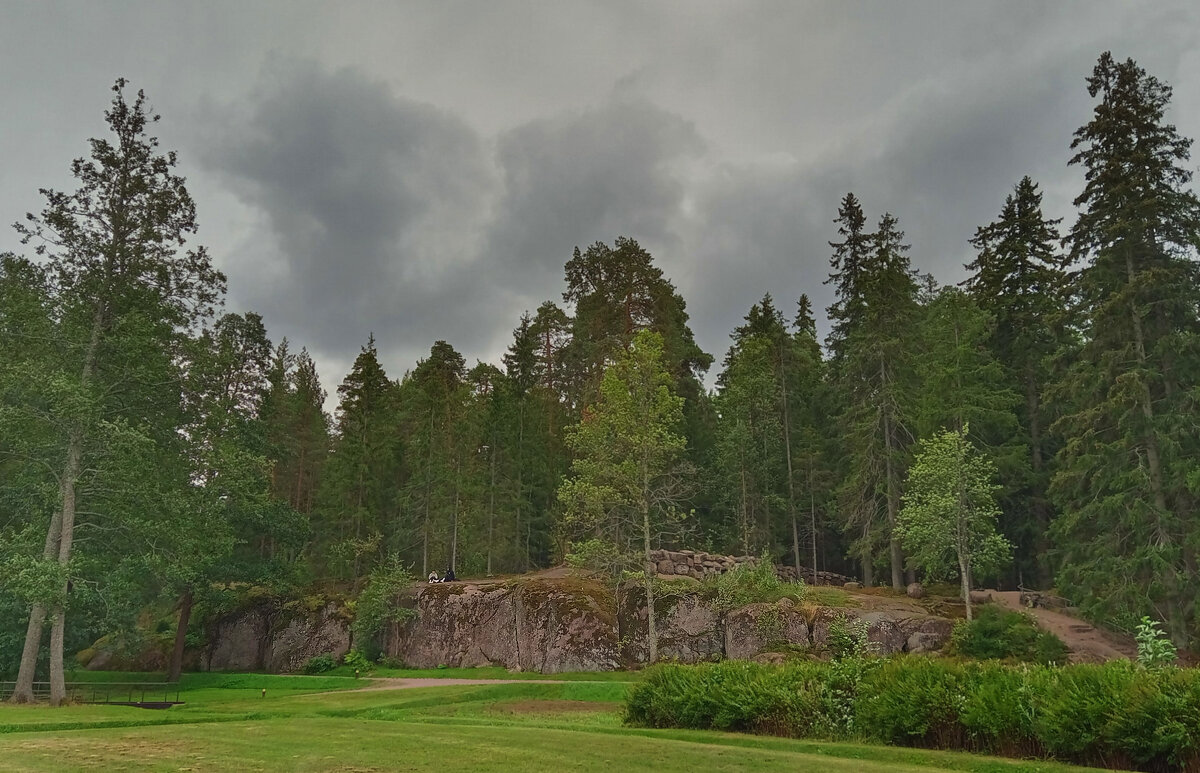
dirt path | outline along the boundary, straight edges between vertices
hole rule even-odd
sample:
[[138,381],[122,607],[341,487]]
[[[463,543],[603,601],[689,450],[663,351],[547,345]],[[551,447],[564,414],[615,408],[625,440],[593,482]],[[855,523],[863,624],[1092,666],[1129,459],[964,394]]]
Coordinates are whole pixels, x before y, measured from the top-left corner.
[[1006,608],[1031,614],[1042,628],[1058,636],[1071,651],[1071,662],[1103,662],[1116,659],[1133,659],[1136,655],[1136,646],[1132,638],[1104,631],[1080,619],[1058,611],[1036,607],[1031,609],[1020,604],[1020,591],[989,591],[995,601]]

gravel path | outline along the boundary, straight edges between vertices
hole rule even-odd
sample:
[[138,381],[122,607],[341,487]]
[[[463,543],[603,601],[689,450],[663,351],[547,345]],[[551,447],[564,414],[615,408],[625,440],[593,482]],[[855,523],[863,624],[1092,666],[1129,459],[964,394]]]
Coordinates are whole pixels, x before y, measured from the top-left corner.
[[1042,628],[1058,636],[1070,648],[1072,662],[1102,662],[1118,659],[1133,659],[1136,655],[1136,646],[1132,638],[1104,631],[1080,619],[1058,611],[1038,607],[1030,608],[1021,605],[1019,591],[989,591],[996,602],[1007,608],[1031,614]]

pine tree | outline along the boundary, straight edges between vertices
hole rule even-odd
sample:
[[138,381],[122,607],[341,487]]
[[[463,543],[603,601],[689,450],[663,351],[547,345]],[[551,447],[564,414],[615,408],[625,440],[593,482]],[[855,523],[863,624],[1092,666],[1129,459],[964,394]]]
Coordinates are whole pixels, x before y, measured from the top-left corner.
[[401,452],[396,411],[395,387],[382,369],[372,333],[338,390],[340,399],[336,425],[337,436],[320,487],[315,522],[317,537],[324,549],[319,552],[335,560],[330,567],[336,575],[358,582],[368,575],[374,563],[386,555],[385,545],[395,525]]
[[1091,121],[1075,132],[1072,163],[1084,167],[1086,184],[1075,204],[1081,211],[1069,237],[1072,260],[1081,265],[1072,277],[1078,323],[1086,338],[1083,348],[1055,390],[1071,411],[1053,427],[1065,438],[1050,491],[1061,511],[1051,531],[1064,560],[1058,583],[1090,615],[1129,622],[1147,613],[1164,618],[1173,641],[1185,647],[1195,634],[1197,524],[1194,494],[1187,484],[1200,455],[1197,408],[1191,388],[1200,381],[1200,282],[1195,257],[1200,238],[1200,201],[1188,190],[1190,142],[1163,120],[1172,90],[1132,61],[1118,62],[1107,52],[1101,56],[1088,82],[1089,95],[1099,99]]
[[224,290],[224,276],[214,270],[204,248],[184,250],[185,241],[196,231],[195,207],[182,178],[174,173],[175,153],[159,154],[157,139],[147,135],[147,127],[159,118],[149,112],[142,91],[131,104],[124,98],[125,81],[119,78],[113,88],[115,96],[105,118],[113,137],[92,139],[90,157],[77,159],[71,167],[79,186],[73,193],[44,190],[45,208],[16,226],[23,239],[44,256],[54,281],[58,334],[65,343],[58,384],[71,384],[70,416],[63,416],[64,433],[57,475],[58,504],[47,525],[43,560],[60,565],[59,593],[33,604],[14,700],[28,701],[46,612],[52,619],[50,658],[51,703],[58,705],[64,701],[63,650],[68,580],[81,501],[95,485],[91,479],[102,466],[87,458],[95,453],[109,454],[111,474],[119,476],[122,468],[111,453],[120,447],[133,448],[101,435],[118,426],[112,422],[130,416],[139,417],[142,448],[159,443],[167,465],[180,419],[178,350],[192,326],[208,318]]
[[1015,385],[1022,399],[1018,416],[1028,451],[1028,476],[1021,482],[1006,474],[1012,490],[1006,510],[1027,510],[1032,517],[1009,532],[1017,541],[1019,554],[1029,563],[1030,556],[1042,587],[1048,586],[1052,576],[1047,535],[1052,514],[1047,495],[1054,449],[1046,430],[1052,415],[1044,399],[1055,353],[1070,339],[1064,329],[1066,287],[1058,245],[1058,220],[1045,217],[1041,209],[1042,195],[1036,184],[1026,175],[1006,199],[998,220],[978,229],[971,241],[979,255],[966,267],[974,272],[966,284],[975,302],[995,320],[988,347],[1006,370],[1006,380]]
[[657,660],[657,639],[654,585],[656,566],[650,558],[653,543],[665,524],[680,518],[679,506],[689,490],[687,473],[679,464],[686,442],[676,429],[682,421],[683,398],[673,395],[661,335],[644,330],[637,333],[604,374],[597,401],[589,407],[580,423],[568,433],[568,444],[576,452],[571,478],[564,481],[558,493],[567,511],[568,527],[576,532],[601,533],[621,550],[640,554],[647,598],[649,662]]
[[875,545],[881,540],[887,543],[893,589],[904,588],[904,559],[894,527],[898,513],[907,446],[911,443],[915,378],[911,335],[918,317],[917,288],[896,219],[888,213],[881,218],[877,231],[868,237],[862,232],[863,214],[852,194],[845,197],[838,221],[845,241],[831,244],[835,249],[831,279],[839,294],[829,313],[834,326],[830,338],[834,379],[842,398],[841,423],[846,440],[846,469],[840,489],[841,510],[847,514],[846,529],[859,534],[855,545],[861,556],[864,582],[872,583]]

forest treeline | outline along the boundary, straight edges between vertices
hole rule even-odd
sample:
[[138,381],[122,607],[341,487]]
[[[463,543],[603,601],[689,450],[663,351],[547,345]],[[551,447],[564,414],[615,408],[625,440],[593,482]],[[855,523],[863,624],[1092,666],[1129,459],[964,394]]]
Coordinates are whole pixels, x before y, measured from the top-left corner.
[[106,118],[110,131],[71,167],[79,187],[73,192],[44,190],[45,208],[15,226],[34,254],[0,258],[0,668],[30,680],[48,632],[50,674],[61,681],[63,655],[105,632],[128,630],[146,605],[171,601],[179,609],[181,649],[192,605],[237,583],[287,593],[318,586],[358,589],[374,569],[399,562],[420,574],[453,566],[460,576],[518,572],[561,562],[574,544],[601,539],[617,553],[640,551],[643,532],[566,517],[582,453],[602,453],[603,436],[588,430],[610,374],[642,330],[656,333],[652,355],[663,370],[671,437],[682,439],[654,531],[657,545],[772,556],[779,562],[840,571],[899,588],[914,577],[894,528],[904,502],[906,473],[919,442],[944,429],[962,430],[996,468],[1001,529],[1015,549],[1000,582],[1057,587],[1091,615],[1124,625],[1146,613],[1163,620],[1180,645],[1196,635],[1199,470],[1200,203],[1188,187],[1190,142],[1165,120],[1172,90],[1134,63],[1105,53],[1086,82],[1096,109],[1076,132],[1065,160],[1085,173],[1073,224],[1046,217],[1037,183],[1025,176],[971,241],[975,256],[962,286],[944,286],[912,266],[901,223],[889,213],[870,214],[852,193],[831,204],[829,334],[822,341],[810,299],[761,298],[733,332],[710,392],[703,382],[715,359],[696,346],[684,299],[644,248],[627,236],[576,250],[565,265],[563,296],[519,317],[501,362],[468,364],[449,342],[438,340],[413,368],[382,362],[372,335],[341,382],[333,417],[311,356],[286,340],[272,342],[258,314],[219,313],[225,280],[193,239],[196,212],[172,153],[159,151],[144,95],[128,100],[121,80]]

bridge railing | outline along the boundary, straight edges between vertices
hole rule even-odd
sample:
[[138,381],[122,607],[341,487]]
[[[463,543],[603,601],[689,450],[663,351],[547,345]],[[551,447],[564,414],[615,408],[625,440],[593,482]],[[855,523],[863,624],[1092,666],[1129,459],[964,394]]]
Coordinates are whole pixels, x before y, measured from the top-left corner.
[[[65,686],[68,700],[79,703],[132,705],[151,704],[181,704],[180,696],[182,691],[178,682],[66,682]],[[33,694],[36,701],[48,700],[50,695],[50,683],[45,681],[33,682]],[[0,701],[7,700],[15,689],[16,683],[11,681],[0,682]]]

